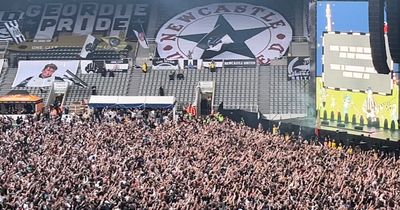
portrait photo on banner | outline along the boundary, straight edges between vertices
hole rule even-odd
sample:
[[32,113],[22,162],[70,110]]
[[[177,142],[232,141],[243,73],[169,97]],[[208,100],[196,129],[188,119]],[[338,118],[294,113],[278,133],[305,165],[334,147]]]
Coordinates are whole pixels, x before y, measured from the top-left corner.
[[73,60],[58,61],[56,60],[50,60],[30,61],[25,60],[23,61],[19,61],[17,74],[14,80],[12,87],[43,87],[50,86],[56,81],[64,81],[64,76],[68,70],[74,74],[76,74],[79,65],[79,61]]

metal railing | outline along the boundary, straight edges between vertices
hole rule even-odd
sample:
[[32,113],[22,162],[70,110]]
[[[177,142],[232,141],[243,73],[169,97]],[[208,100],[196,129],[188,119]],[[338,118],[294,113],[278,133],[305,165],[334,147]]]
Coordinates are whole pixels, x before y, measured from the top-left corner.
[[309,38],[305,36],[293,36],[292,38],[292,42],[308,42]]

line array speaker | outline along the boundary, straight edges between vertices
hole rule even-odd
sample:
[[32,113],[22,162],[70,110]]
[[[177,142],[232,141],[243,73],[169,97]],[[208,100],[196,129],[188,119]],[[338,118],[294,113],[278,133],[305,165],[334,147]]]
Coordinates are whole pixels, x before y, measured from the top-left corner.
[[400,1],[398,0],[387,0],[387,15],[388,31],[388,35],[389,47],[392,59],[395,63],[400,63]]
[[354,126],[354,129],[359,130],[363,130],[363,126]]
[[370,43],[373,64],[377,72],[381,74],[387,74],[391,72],[387,64],[387,59],[385,43],[384,36],[384,0],[369,0],[368,8],[369,18]]

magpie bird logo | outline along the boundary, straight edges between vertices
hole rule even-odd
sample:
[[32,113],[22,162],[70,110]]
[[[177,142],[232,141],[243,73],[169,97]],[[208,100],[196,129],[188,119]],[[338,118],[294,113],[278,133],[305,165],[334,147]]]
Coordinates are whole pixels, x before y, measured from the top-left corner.
[[310,76],[310,58],[308,57],[289,57],[288,60],[288,80],[308,80]]
[[292,39],[292,30],[289,24],[282,15],[275,11],[265,7],[248,4],[238,3],[225,3],[221,4],[212,4],[188,10],[172,18],[161,27],[156,38],[157,44],[157,49],[160,57],[172,60],[193,58],[194,59],[257,59],[259,63],[269,63],[271,60],[279,58],[285,53]]
[[86,51],[91,53],[92,52],[94,51],[94,47],[93,43],[89,43],[85,45],[85,49]]

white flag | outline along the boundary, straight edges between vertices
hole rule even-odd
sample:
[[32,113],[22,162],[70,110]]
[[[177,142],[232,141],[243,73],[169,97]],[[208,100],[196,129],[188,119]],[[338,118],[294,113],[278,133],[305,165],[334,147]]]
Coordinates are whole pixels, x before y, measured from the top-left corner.
[[26,40],[24,36],[21,32],[19,28],[19,25],[17,20],[13,20],[11,21],[5,22],[4,24],[7,30],[11,37],[17,45],[18,44],[25,42]]
[[133,30],[133,31],[137,37],[138,40],[140,45],[144,48],[149,48],[149,46],[147,42],[147,40],[145,36],[145,33],[143,32],[138,32],[137,30]]
[[227,35],[224,36],[218,41],[216,45],[212,46],[206,50],[216,51],[220,51],[223,45],[226,44],[234,43],[232,39]]
[[99,42],[94,36],[90,35],[88,35],[83,46],[81,50],[80,57],[82,58],[86,58],[89,54],[94,52]]

